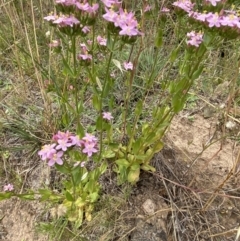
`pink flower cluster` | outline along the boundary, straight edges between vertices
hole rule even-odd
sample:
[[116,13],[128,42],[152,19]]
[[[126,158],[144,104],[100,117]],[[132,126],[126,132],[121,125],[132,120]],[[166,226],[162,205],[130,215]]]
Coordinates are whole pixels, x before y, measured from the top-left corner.
[[[119,7],[121,3],[122,2],[120,2],[116,0],[102,0],[105,6],[105,12],[106,12],[103,16],[103,18],[109,22],[113,23],[116,28],[119,28],[119,34],[125,36],[135,36],[143,34],[138,30],[138,23],[135,17],[133,12],[128,12]],[[120,8],[116,8],[119,10],[114,11],[113,9],[117,6]]]
[[205,13],[191,12],[190,11],[189,16],[196,20],[206,24],[211,28],[213,27],[217,27],[218,28],[226,26],[231,27],[238,29],[240,29],[240,18],[236,15],[232,13],[230,14],[219,15],[218,13],[211,13],[213,12]]
[[[186,12],[188,15],[190,17],[196,21],[204,24],[211,28],[214,27],[218,28],[223,27],[229,27],[235,30],[239,31],[240,29],[240,19],[235,12],[231,11],[221,11],[221,14],[216,13],[208,12],[201,13],[193,10],[194,4],[189,0],[179,0],[175,2],[174,1],[173,5],[182,10]],[[214,6],[216,6],[217,2],[221,2],[221,0],[207,0],[208,3],[210,3]]]
[[203,34],[201,33],[197,33],[194,31],[189,32],[191,33],[187,33],[187,38],[188,36],[189,40],[187,40],[187,44],[190,45],[197,47],[200,47],[198,46],[202,43],[203,39]]
[[[48,16],[44,17],[44,19],[51,23],[51,24],[60,28],[60,30],[66,34],[70,35],[78,33],[83,35],[88,33],[90,30],[88,26],[86,25],[91,25],[94,23],[96,14],[99,8],[99,4],[95,3],[91,5],[87,2],[87,0],[82,1],[74,0],[55,0],[56,4],[56,8],[62,13],[61,15],[51,14]],[[74,30],[70,31],[69,28]]]
[[49,166],[52,166],[57,163],[59,165],[63,165],[63,160],[62,160],[64,153],[65,152],[71,147],[81,147],[82,149],[82,153],[84,153],[88,155],[88,157],[92,156],[92,154],[97,152],[96,146],[97,144],[97,138],[93,135],[86,133],[84,137],[81,139],[76,135],[71,134],[69,131],[65,132],[58,131],[58,133],[54,135],[52,139],[55,143],[46,145],[45,144],[42,148],[38,153],[42,160],[47,161]]
[[80,22],[75,16],[71,15],[59,15],[61,16],[55,15],[50,15],[46,17],[43,18],[46,20],[52,23],[53,24],[58,25],[58,27],[64,27],[68,26],[73,27],[75,25],[81,24],[80,23]]
[[77,0],[55,0],[56,4],[63,7],[70,7],[68,6],[74,7],[74,10],[77,11],[79,10],[85,12],[92,14],[92,13],[95,14],[99,8],[99,4],[97,3],[93,4],[92,6],[86,1],[80,2]]
[[174,1],[173,6],[175,6],[187,12],[189,12],[193,10],[194,4],[189,0],[179,0],[175,2]]

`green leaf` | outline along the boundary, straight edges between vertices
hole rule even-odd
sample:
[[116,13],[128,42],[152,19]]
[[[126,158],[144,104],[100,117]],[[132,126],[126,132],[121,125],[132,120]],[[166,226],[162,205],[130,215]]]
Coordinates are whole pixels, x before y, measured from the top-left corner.
[[146,159],[147,158],[149,157],[146,155],[135,155],[135,158],[138,160],[140,160],[144,162]]
[[100,102],[99,97],[96,93],[95,96],[94,94],[92,99],[93,107],[98,111],[100,111]]
[[80,208],[84,207],[86,203],[80,196],[79,198],[77,198],[76,202],[75,200],[75,205]]
[[62,58],[64,66],[63,73],[65,76],[75,77],[73,72],[71,68],[67,62],[64,58]]
[[178,93],[174,95],[172,99],[172,104],[174,112],[177,113],[183,109],[186,101],[186,97],[184,97],[183,93]]
[[162,46],[163,40],[163,33],[162,28],[159,28],[157,34],[157,35],[155,39],[155,46],[158,48]]
[[156,137],[156,133],[154,132],[150,132],[152,133],[148,133],[148,135],[146,139],[145,140],[144,144],[149,145],[151,144],[152,140]]
[[197,55],[199,58],[204,57],[202,56],[206,53],[207,49],[204,44],[201,44],[198,49],[197,51]]
[[102,155],[103,158],[109,159],[115,157],[115,152],[114,152],[111,150],[104,150],[104,151]]
[[34,195],[35,197],[34,193],[28,193],[26,194],[17,194],[16,196],[20,198],[20,199],[27,200],[35,200],[35,199]]
[[98,192],[94,192],[95,193],[91,193],[89,196],[90,198],[90,202],[93,203],[97,201],[99,197]]
[[106,171],[108,166],[107,163],[108,162],[103,162],[99,168],[99,171],[101,175]]
[[130,163],[125,159],[118,159],[117,161],[116,159],[116,164],[120,166],[129,167],[130,165]]
[[133,154],[138,154],[140,150],[140,148],[142,144],[142,138],[137,139],[135,142],[134,142],[132,146],[132,150]]
[[100,116],[97,118],[96,125],[96,129],[100,131],[102,130],[102,124],[103,120],[102,116]]
[[123,71],[120,61],[116,60],[117,59],[112,59],[113,62],[116,67],[123,73]]
[[144,165],[141,165],[141,169],[145,171],[150,171],[154,172],[157,170],[155,168],[150,165],[146,164],[142,164]]
[[107,97],[111,88],[110,89],[111,85],[111,80],[108,78],[106,81],[106,83],[103,90],[103,96],[104,98]]
[[70,119],[68,113],[64,113],[62,116],[62,122],[65,127],[68,127],[70,123]]
[[43,201],[48,200],[52,193],[50,190],[46,189],[39,189],[38,191],[41,195],[41,201]]
[[103,87],[102,89],[102,85],[100,80],[97,76],[96,78],[96,82],[100,90],[102,91]]
[[83,137],[85,133],[84,129],[81,123],[77,123],[77,128],[76,132],[79,137]]
[[152,149],[153,149],[154,153],[157,153],[161,151],[164,145],[165,144],[161,141],[157,141],[159,142],[156,142]]
[[130,122],[129,124],[128,122],[126,128],[127,134],[130,138],[132,135],[132,130]]
[[9,192],[5,192],[7,193],[0,193],[0,201],[3,200],[11,198],[13,195],[13,193]]
[[180,48],[177,48],[173,50],[170,55],[170,62],[172,62],[173,63],[176,59],[178,55],[179,49]]
[[80,209],[78,211],[78,216],[76,220],[75,221],[75,226],[74,224],[75,228],[75,229],[79,229],[81,227],[83,220],[83,211],[84,210]]
[[110,31],[107,31],[108,35],[107,33],[107,47],[112,53],[113,51],[114,43],[111,37]]
[[211,43],[211,42],[213,38],[212,34],[208,32],[205,32],[203,37],[203,41],[206,47],[207,46]]
[[139,168],[135,170],[130,170],[127,177],[128,182],[132,183],[130,184],[135,184],[139,179],[140,172],[140,168]]
[[142,131],[143,135],[147,134],[149,132],[150,128],[148,124],[146,123],[145,122],[142,126]]
[[136,106],[135,113],[135,115],[139,116],[142,112],[143,105],[143,101],[141,100],[139,100]]
[[67,200],[73,202],[74,200],[73,196],[67,191],[66,191],[65,195]]
[[71,170],[73,178],[75,185],[77,185],[81,182],[81,178],[83,174],[83,169],[80,167],[79,166],[75,167],[72,171]]
[[65,165],[60,165],[56,164],[55,166],[58,171],[65,174],[69,174],[70,172],[71,171],[64,166]]
[[87,175],[88,177],[88,172],[87,172],[83,174],[80,180],[83,181],[85,178],[86,180]]
[[201,74],[204,68],[204,66],[200,66],[193,74],[191,79],[194,80],[198,78]]
[[140,169],[140,165],[136,163],[132,165],[131,164],[130,170],[135,170],[133,171]]

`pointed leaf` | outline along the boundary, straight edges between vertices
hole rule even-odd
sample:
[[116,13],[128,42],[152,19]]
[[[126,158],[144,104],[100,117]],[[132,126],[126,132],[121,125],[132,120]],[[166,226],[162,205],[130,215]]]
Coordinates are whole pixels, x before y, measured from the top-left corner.
[[123,73],[123,71],[120,61],[116,60],[117,59],[112,59],[113,62],[116,67]]
[[73,196],[67,191],[66,191],[65,195],[67,200],[73,202],[74,200]]
[[116,159],[116,164],[120,166],[129,167],[130,165],[130,163],[125,159],[118,159],[117,161]]

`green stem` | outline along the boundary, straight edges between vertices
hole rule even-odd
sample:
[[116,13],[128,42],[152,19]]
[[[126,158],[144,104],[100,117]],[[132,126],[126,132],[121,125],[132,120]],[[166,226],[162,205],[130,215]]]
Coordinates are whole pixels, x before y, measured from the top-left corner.
[[81,125],[80,120],[79,104],[78,101],[78,94],[79,90],[77,80],[77,64],[76,47],[76,36],[72,36],[71,38],[72,48],[73,66],[73,76],[74,82],[75,100],[75,117],[77,121],[77,129],[78,131]]
[[[112,47],[112,52],[111,50],[107,65],[106,72],[104,80],[103,86],[100,97],[99,110],[99,117],[102,118],[103,106],[103,99],[105,91],[109,77],[110,64],[112,59],[113,55],[114,46],[116,42],[117,36],[115,36]],[[101,125],[100,130],[101,128],[100,135],[100,145],[98,161],[100,161],[103,147],[103,122],[101,119]]]

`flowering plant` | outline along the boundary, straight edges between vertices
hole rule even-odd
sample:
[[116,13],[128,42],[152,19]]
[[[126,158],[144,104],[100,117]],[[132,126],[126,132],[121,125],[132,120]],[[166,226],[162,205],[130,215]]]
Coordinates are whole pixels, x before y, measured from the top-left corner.
[[[59,120],[61,129],[39,150],[38,154],[51,168],[55,168],[61,173],[67,176],[58,194],[48,189],[40,189],[41,200],[51,200],[56,206],[62,209],[65,216],[79,227],[84,219],[91,220],[91,212],[100,195],[100,189],[99,178],[108,168],[112,168],[117,174],[119,184],[126,182],[134,184],[139,180],[140,170],[151,171],[156,171],[150,162],[154,155],[163,148],[163,137],[175,114],[182,110],[186,102],[188,92],[203,71],[205,54],[214,42],[220,36],[227,38],[234,38],[239,34],[240,24],[240,19],[234,11],[225,9],[227,1],[213,0],[206,0],[203,4],[201,13],[198,5],[189,0],[180,0],[173,3],[174,10],[178,15],[179,24],[184,21],[188,24],[184,27],[175,28],[177,40],[172,51],[164,56],[167,60],[164,66],[169,66],[165,72],[160,74],[162,70],[158,62],[161,52],[164,52],[164,32],[171,9],[163,7],[156,12],[151,6],[143,4],[141,11],[137,13],[123,9],[121,0],[100,0],[102,2],[70,0],[55,0],[56,13],[52,13],[44,18],[56,32],[57,40],[50,39],[49,46],[55,59],[61,58],[60,67],[55,75],[50,67],[48,76],[52,86],[47,91],[55,93],[53,100],[59,104],[60,113]],[[10,184],[4,187],[5,193],[0,195],[1,199],[17,196],[23,198],[34,199],[34,193],[23,195],[15,194],[13,188]],[[137,75],[141,70],[144,57],[151,51],[154,52],[147,62],[147,68],[142,79]],[[147,20],[150,15],[157,20],[153,32],[149,35]],[[123,89],[119,103],[116,98],[119,86]],[[149,94],[157,90],[160,97],[156,100]],[[172,74],[173,67],[177,67],[177,73]],[[55,208],[52,213],[57,213]]]

